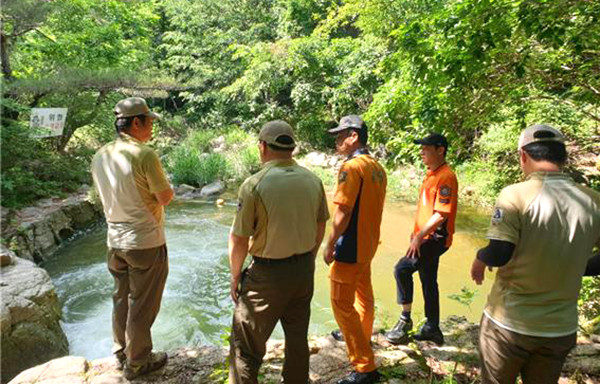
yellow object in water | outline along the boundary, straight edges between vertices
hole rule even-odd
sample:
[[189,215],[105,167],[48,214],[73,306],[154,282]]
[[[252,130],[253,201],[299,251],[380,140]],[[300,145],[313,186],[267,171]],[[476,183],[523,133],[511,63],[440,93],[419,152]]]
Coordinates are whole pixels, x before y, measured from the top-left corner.
[[216,204],[219,208],[220,207],[224,206],[225,203],[224,199],[220,199],[222,198],[216,200]]

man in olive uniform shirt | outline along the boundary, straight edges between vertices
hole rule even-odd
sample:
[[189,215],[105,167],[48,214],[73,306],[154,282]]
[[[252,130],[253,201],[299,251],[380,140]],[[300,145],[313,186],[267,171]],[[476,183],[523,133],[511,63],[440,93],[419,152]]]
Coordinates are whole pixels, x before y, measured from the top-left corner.
[[115,291],[113,295],[113,352],[119,361],[119,369],[125,363],[124,375],[128,380],[159,368],[167,362],[167,356],[165,352],[153,353],[150,329],[158,313],[168,272],[168,264],[164,230],[164,207],[173,199],[173,192],[163,170],[157,154],[144,144],[152,138],[152,121],[160,116],[150,111],[144,99],[133,97],[119,101],[115,108],[115,126],[119,137],[114,141],[102,147],[95,155],[92,162],[92,175],[103,206],[107,224],[108,267],[115,281]]
[[[231,274],[231,296],[235,304],[230,342],[230,371],[229,380],[231,384],[257,383],[257,376],[266,348],[266,342],[279,320],[285,333],[285,360],[282,373],[285,384],[307,384],[309,377],[309,353],[307,335],[310,316],[310,304],[313,295],[315,256],[324,235],[325,224],[329,216],[324,190],[321,180],[311,172],[297,164],[292,158],[292,152],[295,147],[295,137],[291,127],[284,121],[276,120],[264,125],[259,134],[259,148],[263,169],[245,180],[239,191],[238,210],[231,230],[229,244],[229,255]],[[251,264],[242,272],[243,263],[248,253],[253,256]]]
[[567,158],[563,134],[554,128],[546,125],[533,125],[522,132],[518,146],[521,169],[526,177],[525,181],[504,188],[497,200],[488,233],[489,245],[478,252],[471,269],[472,278],[478,285],[483,281],[486,266],[499,268],[481,320],[480,347],[483,383],[514,383],[520,373],[523,383],[557,383],[567,354],[575,345],[578,326],[577,301],[583,275],[600,275],[600,255],[592,256],[593,246],[600,246],[600,193],[575,183],[570,177],[560,171]]

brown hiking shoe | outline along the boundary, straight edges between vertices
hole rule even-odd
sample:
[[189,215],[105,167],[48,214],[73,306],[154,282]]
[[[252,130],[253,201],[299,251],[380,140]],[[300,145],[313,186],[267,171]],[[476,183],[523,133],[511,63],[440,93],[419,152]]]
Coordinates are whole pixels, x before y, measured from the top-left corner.
[[165,365],[167,361],[167,354],[164,352],[151,352],[146,363],[142,365],[138,366],[134,366],[127,364],[124,369],[123,373],[124,377],[128,380],[132,380],[137,377],[159,369]]

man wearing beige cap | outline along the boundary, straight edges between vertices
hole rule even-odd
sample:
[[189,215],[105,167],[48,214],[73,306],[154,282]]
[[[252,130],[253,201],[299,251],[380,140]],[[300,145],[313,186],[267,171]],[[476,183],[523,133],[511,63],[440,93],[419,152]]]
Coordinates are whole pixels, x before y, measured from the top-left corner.
[[158,155],[143,143],[151,140],[153,120],[160,116],[149,110],[145,100],[136,96],[119,101],[115,107],[117,139],[101,148],[92,159],[92,175],[102,203],[107,224],[108,268],[114,279],[112,328],[114,345],[113,350],[118,362],[118,368],[124,369],[123,375],[129,380],[163,366],[168,359],[165,352],[153,353],[152,348],[151,327],[158,313],[168,272],[168,264],[164,230],[164,207],[173,199],[173,192],[162,168]]
[[[296,142],[292,128],[285,121],[277,120],[265,123],[259,134],[259,147],[262,170],[245,180],[239,191],[238,209],[231,230],[229,241],[229,256],[231,275],[231,296],[235,304],[230,342],[230,368],[229,383],[234,384],[258,383],[257,376],[266,348],[266,342],[279,320],[285,333],[285,360],[282,371],[283,381],[287,384],[307,384],[309,377],[309,352],[307,338],[314,278],[315,256],[324,235],[325,224],[329,216],[324,190],[321,180],[308,170],[296,164],[292,157]],[[249,253],[253,259],[246,269],[242,270],[244,261]]]
[[499,267],[482,317],[480,333],[480,349],[482,369],[482,383],[514,383],[519,373],[524,383],[554,383],[558,381],[565,358],[575,344],[578,325],[577,300],[583,275],[598,275],[600,271],[600,255],[592,256],[593,246],[600,246],[600,193],[578,184],[560,170],[568,158],[563,135],[555,128],[545,125],[533,125],[522,132],[518,146],[520,165],[526,180],[503,189],[496,203],[487,236],[490,241],[488,246],[478,251],[471,270],[472,279],[479,285],[483,281],[486,267]]

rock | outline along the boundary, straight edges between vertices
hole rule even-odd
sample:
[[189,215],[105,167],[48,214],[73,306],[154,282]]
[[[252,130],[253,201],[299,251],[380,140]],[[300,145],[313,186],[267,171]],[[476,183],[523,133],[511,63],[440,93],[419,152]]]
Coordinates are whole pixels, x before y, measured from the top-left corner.
[[68,343],[59,323],[61,312],[59,301],[47,272],[29,261],[17,258],[15,264],[1,269],[0,274],[1,279],[0,288],[2,299],[0,323],[2,338],[1,350],[2,354],[1,367],[1,376],[3,383],[23,370],[54,358],[68,354]]
[[219,195],[225,191],[225,187],[224,183],[220,181],[216,181],[203,187],[200,193],[201,197],[208,197],[215,196]]
[[225,137],[226,136],[222,135],[215,138],[210,142],[213,152],[218,153],[223,152],[227,149]]
[[57,383],[85,383],[85,375],[88,369],[88,363],[84,357],[65,356],[37,366],[21,373],[10,382],[11,384],[40,383],[47,383],[51,380]]
[[11,250],[7,248],[3,245],[0,245],[0,267],[4,267],[9,265],[14,264],[14,263],[16,259],[16,255]]
[[[389,345],[381,333],[376,333],[372,339],[377,364],[384,377],[382,383],[405,383],[444,382],[452,376],[456,382],[476,382],[479,375],[478,360],[471,355],[476,352],[478,326],[461,317],[453,316],[441,323],[446,339],[446,344],[440,348],[429,342],[420,342],[397,346]],[[201,347],[183,348],[168,352],[169,360],[164,368],[135,380],[139,384],[159,383],[174,384],[226,382],[228,374],[226,359],[228,352],[225,347]],[[55,383],[117,384],[128,383],[116,369],[116,361],[113,356],[85,363],[79,358],[72,358],[73,367],[64,367],[68,359],[60,359],[45,365],[23,373],[23,377],[39,377],[41,381],[34,381],[42,384]],[[323,337],[309,337],[310,361],[310,379],[312,384],[323,384],[335,382],[349,373],[352,369],[348,360],[345,343],[336,341],[330,335]],[[600,377],[597,370],[600,359],[598,355],[600,345],[587,339],[579,339],[577,347],[568,358],[560,384],[577,382],[596,383]],[[282,340],[270,340],[267,344],[267,352],[258,375],[263,383],[280,382],[283,364],[285,344]]]
[[463,193],[467,196],[473,196],[476,190],[473,186],[468,186],[463,189]]
[[87,192],[72,195],[65,199],[51,198],[38,201],[35,206],[25,208],[15,213],[12,217],[8,228],[2,228],[2,237],[14,250],[17,256],[21,258],[34,261],[39,263],[45,260],[65,241],[72,237],[75,232],[83,230],[97,223],[102,218],[102,207],[94,204],[88,200]]
[[308,166],[315,166],[322,167],[324,168],[329,167],[329,160],[330,160],[326,154],[322,152],[309,152],[303,159],[304,164]]
[[[78,231],[86,229],[92,224],[96,223],[103,217],[92,203],[88,201],[76,201],[69,203],[62,208],[62,210],[66,216],[70,219],[70,226],[61,228],[58,231],[60,239],[64,241],[71,236],[73,231]],[[71,233],[69,233],[69,229],[71,229]]]
[[181,184],[174,188],[174,192],[176,196],[179,196],[184,195],[195,190],[196,188],[192,186],[185,184]]

